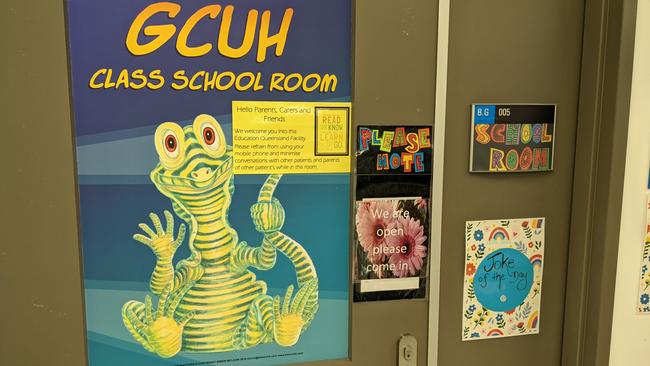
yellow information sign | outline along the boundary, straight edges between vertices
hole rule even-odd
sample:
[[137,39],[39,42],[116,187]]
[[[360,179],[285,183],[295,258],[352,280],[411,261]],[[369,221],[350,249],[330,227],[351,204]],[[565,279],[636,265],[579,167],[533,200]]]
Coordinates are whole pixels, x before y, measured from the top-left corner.
[[233,145],[235,174],[350,173],[350,129],[351,103],[337,102],[281,102],[233,101]]

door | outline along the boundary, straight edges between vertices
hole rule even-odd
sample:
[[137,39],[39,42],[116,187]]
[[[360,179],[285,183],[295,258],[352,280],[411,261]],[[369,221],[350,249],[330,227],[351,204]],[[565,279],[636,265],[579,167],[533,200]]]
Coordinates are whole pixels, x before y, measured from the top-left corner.
[[[446,102],[442,226],[439,350],[438,366],[450,366],[478,362],[503,365],[561,365],[567,266],[570,229],[582,46],[583,1],[552,1],[539,2],[514,2],[450,1],[449,43]],[[466,221],[511,219],[543,216],[546,220],[544,260],[539,334],[506,338],[463,342],[460,337],[463,323],[464,231]],[[471,103],[540,103],[557,104],[554,170],[546,173],[470,174],[468,170],[471,108]]]

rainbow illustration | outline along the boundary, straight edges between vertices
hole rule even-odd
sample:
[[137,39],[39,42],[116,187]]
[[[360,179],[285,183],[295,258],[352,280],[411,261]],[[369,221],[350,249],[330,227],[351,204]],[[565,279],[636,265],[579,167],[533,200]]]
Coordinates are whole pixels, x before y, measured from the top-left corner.
[[542,261],[542,255],[540,254],[536,254],[532,256],[531,255],[530,260],[531,264],[537,269],[537,268],[541,267]]
[[501,241],[506,240],[510,240],[508,231],[503,227],[495,227],[497,228],[493,229],[489,236],[490,241],[494,240]]
[[488,338],[489,337],[494,336],[498,337],[499,336],[503,336],[504,334],[504,333],[501,329],[495,328],[491,330],[487,333]]
[[535,219],[531,220],[531,222],[530,227],[533,229],[538,229],[542,228],[543,223],[544,219],[542,218],[538,218],[540,219]]
[[536,329],[537,327],[538,322],[539,318],[539,314],[538,311],[534,311],[529,318],[528,323],[528,329]]

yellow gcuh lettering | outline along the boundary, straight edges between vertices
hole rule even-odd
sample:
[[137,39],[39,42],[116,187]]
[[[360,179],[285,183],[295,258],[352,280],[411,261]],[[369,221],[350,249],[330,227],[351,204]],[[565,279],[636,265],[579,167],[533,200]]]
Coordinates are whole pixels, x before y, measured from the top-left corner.
[[212,48],[212,44],[208,43],[193,47],[188,46],[188,38],[190,33],[200,20],[207,16],[211,19],[215,19],[221,10],[221,5],[208,5],[198,10],[188,19],[179,32],[176,43],[177,50],[182,56],[189,57],[199,57],[207,54]]
[[[248,54],[253,48],[257,30],[258,38],[256,61],[260,63],[266,60],[268,48],[275,47],[275,56],[280,57],[284,52],[294,10],[290,8],[285,9],[278,31],[274,34],[270,34],[271,10],[264,10],[261,15],[257,9],[250,9],[247,16],[244,34],[239,46],[231,46],[229,38],[233,20],[234,6],[230,5],[224,7],[222,13],[222,5],[214,4],[202,7],[190,15],[179,29],[175,46],[178,53],[185,57],[200,57],[206,55],[216,46],[218,53],[228,58],[241,58]],[[126,46],[129,52],[136,56],[147,55],[157,50],[170,40],[176,33],[177,27],[172,23],[146,25],[148,21],[158,14],[166,14],[168,19],[175,19],[181,10],[181,5],[173,2],[157,2],[146,7],[136,16],[131,25],[126,36]],[[190,46],[189,38],[194,28],[205,18],[215,20],[221,12],[222,16],[215,42],[207,42],[194,46]],[[139,39],[142,35],[153,38],[140,43]],[[335,89],[336,80],[328,80],[326,85],[333,84]],[[258,31],[258,17],[261,19]]]
[[247,54],[251,49],[254,41],[255,33],[258,17],[258,11],[253,9],[249,11],[247,19],[244,37],[242,43],[238,48],[234,48],[229,45],[229,39],[230,31],[234,9],[234,6],[229,5],[224,8],[218,39],[218,49],[220,54],[230,58],[240,58]]
[[[176,30],[175,26],[171,24],[157,25],[151,25],[144,27],[144,24],[154,15],[160,13],[167,13],[170,19],[175,18],[181,10],[181,6],[175,3],[169,2],[159,2],[148,6],[136,16],[127,34],[126,41],[127,50],[136,56],[141,56],[155,51],[172,38]],[[146,44],[139,44],[138,37],[142,30],[145,36],[156,37]]]
[[257,58],[257,62],[262,63],[266,58],[266,52],[268,48],[274,45],[276,46],[275,55],[279,57],[283,54],[294,10],[288,7],[285,11],[278,33],[272,36],[269,36],[269,32],[271,12],[268,10],[263,12],[262,15],[259,34]]

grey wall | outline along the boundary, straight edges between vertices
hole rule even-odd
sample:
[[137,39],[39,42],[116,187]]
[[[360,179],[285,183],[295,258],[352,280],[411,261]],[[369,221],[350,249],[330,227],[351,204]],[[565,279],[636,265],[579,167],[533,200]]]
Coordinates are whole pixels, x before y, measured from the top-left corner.
[[0,312],[3,316],[0,332],[0,365],[82,365],[85,361],[81,281],[79,269],[73,152],[70,118],[63,1],[4,1],[0,17],[2,57],[0,61],[0,99],[3,113],[2,134],[3,146],[0,150],[1,179],[0,186],[0,217],[2,237],[0,241]]

